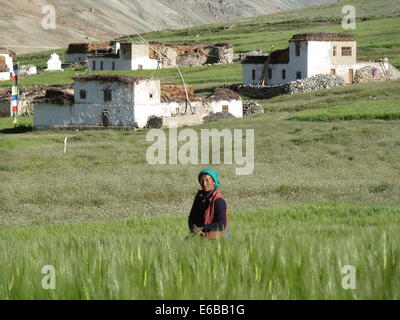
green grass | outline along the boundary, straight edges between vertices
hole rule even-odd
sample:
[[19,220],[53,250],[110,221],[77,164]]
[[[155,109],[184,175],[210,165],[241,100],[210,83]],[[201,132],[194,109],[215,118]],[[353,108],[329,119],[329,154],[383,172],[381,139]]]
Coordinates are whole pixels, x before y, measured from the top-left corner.
[[290,117],[289,120],[312,121],[322,121],[345,120],[373,119],[392,120],[400,120],[400,106],[398,100],[390,99],[385,100],[377,100],[356,102],[349,104],[315,110],[300,112]]
[[[176,215],[167,217],[137,218],[111,223],[16,228],[0,231],[0,268],[0,298],[5,299],[399,299],[400,285],[395,280],[399,273],[400,241],[398,230],[400,219],[400,208],[342,205],[324,203],[231,213],[232,239],[210,241],[199,239],[182,240],[186,234],[186,216]],[[42,269],[46,265],[53,265],[56,271],[56,290],[45,290],[41,287]],[[344,276],[341,271],[346,264],[356,267],[356,290],[344,290],[341,284]]]
[[356,102],[368,102],[377,100],[378,101],[383,101],[387,100],[400,99],[400,80],[396,80],[394,81],[386,81],[382,83],[370,82],[372,83],[353,84],[348,86],[330,89],[326,89],[308,93],[289,95],[283,95],[266,100],[260,100],[260,102],[264,107],[267,112],[289,112],[289,113],[313,109],[324,109],[341,105],[344,106]]
[[[15,126],[13,122],[15,120],[11,117],[0,117],[0,131],[6,129],[6,130],[9,129],[9,130],[15,128]],[[18,118],[16,126],[19,127],[32,127],[33,125],[33,116],[20,116]]]
[[[304,94],[286,95],[260,101],[267,113],[241,119],[229,119],[193,127],[198,134],[201,129],[255,129],[255,172],[248,176],[235,176],[236,164],[213,165],[221,176],[221,189],[228,203],[232,234],[231,240],[202,241],[198,239],[183,240],[187,233],[187,217],[198,185],[195,179],[198,171],[208,165],[149,165],[146,160],[146,152],[151,143],[146,141],[147,130],[31,131],[32,117],[21,117],[15,129],[11,118],[0,118],[0,299],[319,299],[399,299],[399,273],[400,153],[399,120],[380,120],[382,116],[395,115],[397,119],[400,80],[348,86]],[[357,5],[358,28],[352,32],[358,37],[360,58],[388,56],[395,65],[400,66],[398,32],[399,1],[384,0],[379,3],[353,0],[297,12],[287,12],[229,23],[145,35],[150,40],[188,41],[199,34],[198,41],[231,41],[239,51],[257,48],[283,48],[292,34],[304,31],[340,31],[341,7],[345,4]],[[241,64],[182,69],[186,79],[201,95],[227,82],[240,82]],[[21,79],[21,85],[69,83],[75,74],[85,74],[84,68],[70,69],[57,73],[47,73]],[[154,76],[166,81],[180,81],[174,68],[154,71],[125,71],[120,74]],[[53,265],[56,269],[57,290],[46,291],[41,286],[43,265]],[[340,268],[349,264],[356,268],[356,290],[344,290],[341,286],[343,275]],[[67,154],[63,153],[63,141],[68,136]],[[298,117],[313,121],[287,121]],[[42,57],[25,56],[28,61]]]

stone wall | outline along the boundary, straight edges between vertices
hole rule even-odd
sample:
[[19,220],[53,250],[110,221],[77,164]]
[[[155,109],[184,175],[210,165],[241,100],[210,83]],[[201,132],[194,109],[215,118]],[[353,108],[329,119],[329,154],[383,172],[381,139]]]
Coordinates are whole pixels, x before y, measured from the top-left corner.
[[195,114],[197,115],[188,115],[172,117],[163,117],[163,127],[170,127],[179,126],[177,127],[186,126],[190,126],[199,125],[203,123],[203,118],[201,115]]
[[312,77],[298,80],[275,86],[242,85],[236,86],[232,86],[231,89],[236,92],[240,95],[246,96],[255,99],[266,99],[285,94],[290,94],[310,92],[319,90],[332,88],[344,85],[343,79],[335,75],[330,75],[320,74]]

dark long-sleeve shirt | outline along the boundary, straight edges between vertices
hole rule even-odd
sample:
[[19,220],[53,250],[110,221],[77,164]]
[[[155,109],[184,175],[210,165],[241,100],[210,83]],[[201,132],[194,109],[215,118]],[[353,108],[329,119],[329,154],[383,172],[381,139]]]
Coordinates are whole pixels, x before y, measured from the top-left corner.
[[198,227],[203,227],[203,232],[218,231],[224,230],[227,224],[226,209],[226,203],[224,199],[220,198],[215,201],[214,216],[212,223],[208,224],[204,224],[204,213],[210,204],[209,199],[213,192],[206,193],[201,190],[196,194],[189,217],[188,222],[189,228],[192,232],[195,224]]

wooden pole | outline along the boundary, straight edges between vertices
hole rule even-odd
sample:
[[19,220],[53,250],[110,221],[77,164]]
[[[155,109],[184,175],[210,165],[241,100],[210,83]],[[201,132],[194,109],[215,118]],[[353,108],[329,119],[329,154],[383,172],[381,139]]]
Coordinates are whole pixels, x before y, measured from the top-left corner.
[[63,153],[66,154],[67,148],[67,143],[68,137],[66,136],[64,140],[64,148]]

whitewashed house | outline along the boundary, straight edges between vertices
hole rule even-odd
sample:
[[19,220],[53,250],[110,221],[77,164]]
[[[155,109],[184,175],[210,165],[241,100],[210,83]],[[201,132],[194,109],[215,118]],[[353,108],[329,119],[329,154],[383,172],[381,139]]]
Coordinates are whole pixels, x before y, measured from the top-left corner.
[[150,58],[150,47],[146,44],[136,44],[128,42],[120,42],[114,41],[111,48],[108,52],[92,54],[87,56],[89,71],[108,70],[130,70],[153,69],[160,68],[160,62],[156,59]]
[[13,70],[13,61],[16,57],[16,53],[11,50],[4,48],[0,48],[0,81],[10,80],[11,78],[11,74]]
[[335,74],[343,78],[346,83],[353,83],[355,70],[360,68],[365,65],[358,64],[356,59],[357,49],[356,40],[351,34],[325,33],[305,33],[294,35],[289,41],[289,47],[285,49],[272,52],[269,56],[249,56],[242,62],[243,66],[243,84],[247,85],[251,84],[254,85],[259,84],[261,80],[265,80],[265,85],[277,85],[300,79],[311,77],[317,74]]
[[212,108],[214,113],[224,112],[229,113],[238,118],[243,118],[243,102],[241,98],[238,94],[232,91],[222,88],[218,88],[213,92],[214,93],[203,100],[211,102]]
[[213,95],[203,99],[194,96],[192,87],[188,87],[188,95],[190,103],[188,104],[183,86],[179,84],[165,83],[161,84],[160,80],[141,77],[136,77],[117,75],[103,75],[96,74],[92,75],[75,76],[74,81],[74,95],[54,90],[48,91],[44,97],[37,98],[34,102],[34,128],[41,128],[75,126],[124,126],[143,128],[151,115],[167,118],[175,118],[178,125],[200,124],[204,116],[214,112],[229,112],[238,117],[243,117],[242,99],[235,93],[226,89],[222,89]]

